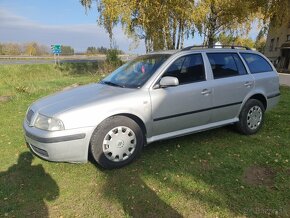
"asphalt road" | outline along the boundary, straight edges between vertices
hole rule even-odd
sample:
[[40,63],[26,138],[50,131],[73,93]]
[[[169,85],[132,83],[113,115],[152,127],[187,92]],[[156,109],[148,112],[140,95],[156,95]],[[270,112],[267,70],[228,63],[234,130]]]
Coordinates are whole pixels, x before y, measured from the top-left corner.
[[[52,59],[27,59],[23,60],[15,59],[0,59],[0,65],[3,64],[7,65],[28,64],[52,64],[56,62]],[[102,60],[104,59],[62,59],[61,58],[60,63],[82,63],[93,62],[97,62]]]
[[290,74],[279,74],[279,76],[280,84],[283,85],[290,86]]
[[[22,64],[52,64],[56,61],[51,57],[40,57],[20,56],[0,56],[0,65],[3,64],[7,65]],[[105,60],[106,56],[104,55],[91,56],[81,55],[77,55],[73,56],[60,56],[60,63],[81,63],[96,62]],[[134,55],[121,55],[120,57],[123,61],[127,61],[132,59],[136,56]]]

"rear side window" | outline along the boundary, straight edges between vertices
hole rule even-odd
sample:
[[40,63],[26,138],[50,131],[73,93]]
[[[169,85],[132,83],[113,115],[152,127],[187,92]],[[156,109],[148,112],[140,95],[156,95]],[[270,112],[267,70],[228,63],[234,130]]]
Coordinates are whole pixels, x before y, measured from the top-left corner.
[[212,68],[214,79],[229,77],[247,74],[246,70],[242,62],[239,57],[236,53],[208,53],[207,55],[209,59]]
[[256,54],[248,53],[241,53],[241,55],[244,59],[248,66],[250,71],[252,74],[273,71],[273,70],[270,64],[261,56]]
[[163,77],[166,76],[173,76],[178,78],[179,82],[179,84],[184,84],[202,81],[206,80],[205,79],[205,74],[203,60],[201,54],[193,54],[191,55],[184,56],[180,58],[179,58],[174,62],[172,64],[166,71],[163,75]]

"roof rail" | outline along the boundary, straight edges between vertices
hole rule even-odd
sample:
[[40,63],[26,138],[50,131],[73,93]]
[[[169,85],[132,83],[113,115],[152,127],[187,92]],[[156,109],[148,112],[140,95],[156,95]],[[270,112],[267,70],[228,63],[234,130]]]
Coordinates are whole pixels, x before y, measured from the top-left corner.
[[215,45],[212,47],[207,46],[209,45],[193,45],[195,46],[191,46],[183,48],[181,51],[186,51],[190,50],[194,48],[229,48],[234,49],[239,48],[243,48],[247,50],[251,50],[252,49],[246,46],[234,45]]

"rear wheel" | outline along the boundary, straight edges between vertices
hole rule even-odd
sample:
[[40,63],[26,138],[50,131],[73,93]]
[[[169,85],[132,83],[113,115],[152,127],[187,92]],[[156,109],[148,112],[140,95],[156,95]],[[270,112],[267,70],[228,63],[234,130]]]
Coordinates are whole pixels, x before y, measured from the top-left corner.
[[265,110],[264,106],[259,100],[253,99],[249,99],[245,104],[241,112],[239,117],[239,121],[236,125],[238,131],[246,135],[254,134],[259,131],[259,130],[262,126],[264,119],[264,114]]
[[90,144],[90,150],[92,155],[96,162],[106,169],[119,168],[131,162],[140,154],[143,147],[144,141],[144,135],[139,125],[133,120],[127,117],[123,116],[114,116],[109,118],[104,121],[97,127],[92,136]]

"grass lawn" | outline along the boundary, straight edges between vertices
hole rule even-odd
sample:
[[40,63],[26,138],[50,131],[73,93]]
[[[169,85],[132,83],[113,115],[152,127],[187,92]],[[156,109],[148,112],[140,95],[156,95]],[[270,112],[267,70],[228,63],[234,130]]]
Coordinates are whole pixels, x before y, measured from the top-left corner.
[[101,169],[93,163],[81,164],[55,163],[44,161],[32,156],[25,144],[22,128],[22,123],[28,106],[38,98],[60,90],[67,86],[74,84],[84,84],[97,81],[102,77],[96,73],[96,66],[90,65],[69,64],[56,69],[53,65],[30,65],[0,66],[0,143],[0,217],[132,217],[283,217],[290,217],[290,88],[281,87],[281,100],[278,107],[271,111],[266,113],[265,124],[258,134],[251,136],[244,136],[237,133],[229,126],[180,138],[154,143],[145,148],[140,158],[129,166],[121,169],[108,171]]

